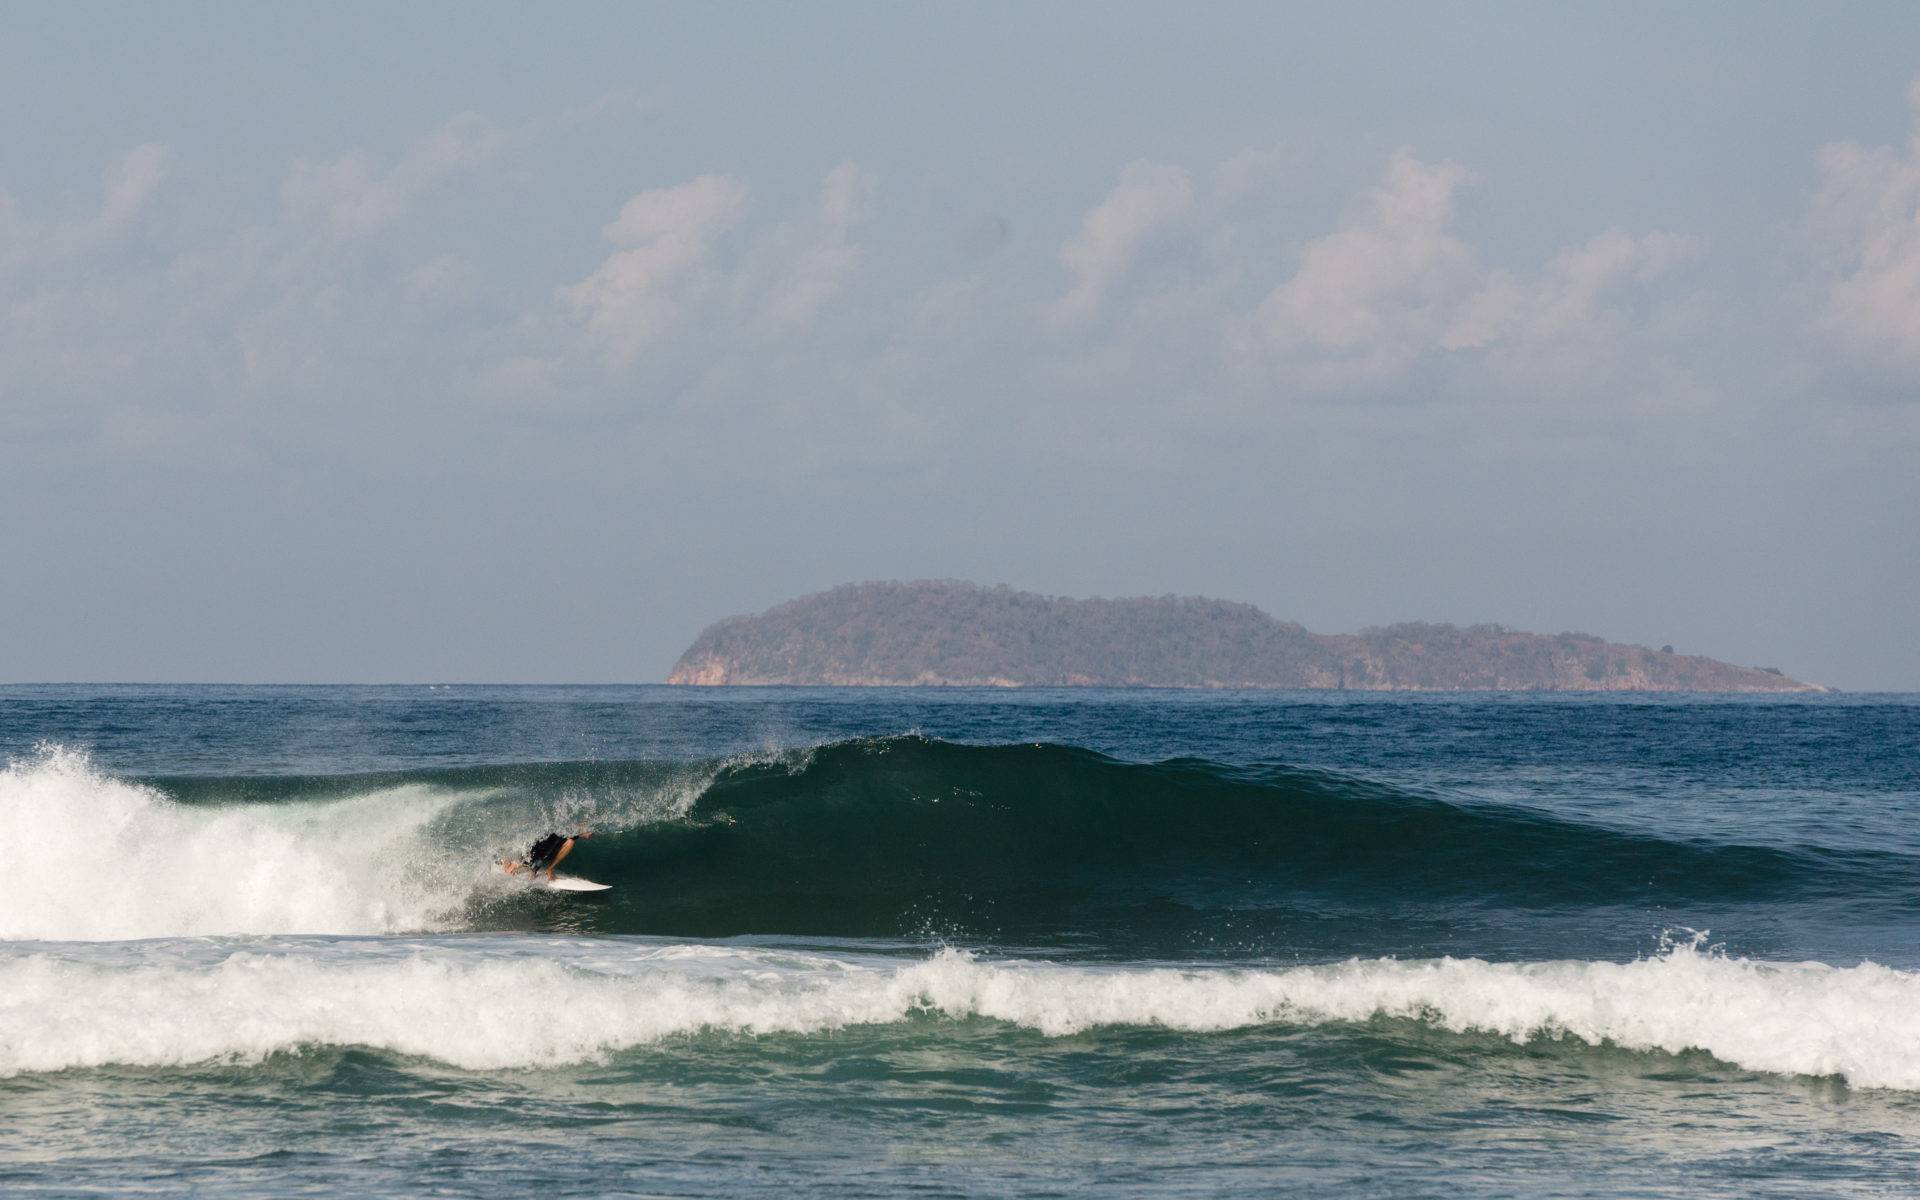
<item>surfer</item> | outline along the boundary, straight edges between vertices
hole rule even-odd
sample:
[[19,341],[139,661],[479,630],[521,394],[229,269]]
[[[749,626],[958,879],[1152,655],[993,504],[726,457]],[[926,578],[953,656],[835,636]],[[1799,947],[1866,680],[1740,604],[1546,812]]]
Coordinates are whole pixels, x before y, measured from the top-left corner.
[[501,865],[508,874],[516,874],[524,868],[534,875],[544,872],[550,883],[558,864],[570,854],[576,842],[593,836],[592,829],[582,828],[571,835],[562,835],[552,831],[536,841],[521,860],[503,859]]

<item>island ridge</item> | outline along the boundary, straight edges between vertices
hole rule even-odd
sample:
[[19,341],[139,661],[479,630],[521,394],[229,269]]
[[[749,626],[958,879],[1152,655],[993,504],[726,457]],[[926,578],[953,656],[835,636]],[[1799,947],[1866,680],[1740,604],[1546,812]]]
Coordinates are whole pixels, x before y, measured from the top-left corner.
[[849,584],[784,603],[757,615],[729,617],[708,627],[680,657],[667,682],[686,685],[1013,686],[1119,686],[1422,690],[1786,692],[1826,691],[1767,667],[1744,667],[1700,656],[1607,641],[1581,632],[1542,636],[1488,624],[1465,627],[1417,622],[1363,630],[1357,634],[1317,634],[1246,604],[1199,597],[1067,598],[949,580]]

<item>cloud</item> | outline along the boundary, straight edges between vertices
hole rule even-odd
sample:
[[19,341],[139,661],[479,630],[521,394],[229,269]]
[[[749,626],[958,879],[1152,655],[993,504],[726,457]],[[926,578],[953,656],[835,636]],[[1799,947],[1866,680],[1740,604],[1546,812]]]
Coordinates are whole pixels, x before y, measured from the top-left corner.
[[1506,353],[1508,365],[1521,365],[1537,376],[1546,367],[1572,372],[1590,365],[1620,331],[1621,315],[1600,305],[1602,295],[1629,282],[1649,282],[1679,263],[1697,257],[1704,249],[1703,239],[1664,233],[1637,236],[1615,229],[1556,255],[1535,278],[1525,279],[1503,270],[1492,271],[1478,288],[1460,302],[1439,346],[1450,351],[1495,349]]
[[725,176],[707,175],[674,187],[644,191],[632,197],[602,235],[622,248],[608,257],[588,278],[561,290],[565,301],[586,315],[586,327],[613,366],[629,366],[650,342],[662,335],[673,323],[681,308],[680,282],[705,258],[715,237],[736,225],[748,195],[746,185]]
[[1449,162],[1426,165],[1403,149],[1392,156],[1384,180],[1358,200],[1340,229],[1306,243],[1296,273],[1266,296],[1253,317],[1251,337],[1273,359],[1289,363],[1309,381],[1331,386],[1378,380],[1402,373],[1417,356],[1438,343],[1450,321],[1451,309],[1475,279],[1474,254],[1450,231],[1455,191],[1471,177],[1465,167]]
[[874,186],[872,177],[848,162],[830,172],[823,183],[819,214],[812,239],[800,250],[792,264],[766,301],[765,314],[777,325],[803,325],[811,321],[823,305],[838,294],[859,257],[860,250],[851,240],[851,231],[862,218]]
[[[750,188],[731,176],[711,175],[633,195],[601,232],[616,248],[587,277],[557,289],[558,308],[532,308],[521,314],[519,333],[530,351],[482,375],[482,392],[498,397],[514,393],[551,395],[563,378],[569,388],[593,390],[597,384],[579,371],[586,357],[598,358],[610,371],[624,375],[646,358],[648,370],[666,371],[675,392],[690,395],[704,375],[740,379],[757,370],[781,370],[773,364],[787,354],[819,353],[774,335],[813,326],[830,303],[843,294],[864,253],[854,236],[868,217],[875,185],[872,175],[845,162],[823,176],[812,212],[798,219],[772,222],[748,236],[727,239],[744,217]],[[537,380],[532,365],[546,364]]]
[[830,171],[823,184],[821,203],[821,221],[828,228],[844,231],[859,220],[868,201],[874,184],[872,177],[848,161]]
[[353,152],[323,163],[297,158],[282,185],[282,199],[289,211],[299,218],[323,223],[342,239],[367,236],[397,221],[422,196],[451,177],[490,158],[504,142],[504,136],[476,114],[467,113],[453,119],[435,133],[415,144],[390,171],[381,174],[365,153]]
[[1845,348],[1872,361],[1903,371],[1920,370],[1920,79],[1907,92],[1913,126],[1906,148],[1838,143],[1823,147],[1819,158],[1822,184],[1814,205],[1814,232],[1827,253],[1833,276],[1819,324],[1823,331]]
[[11,260],[16,266],[30,261],[46,264],[98,251],[109,246],[141,216],[166,179],[172,161],[169,147],[160,143],[146,143],[133,149],[107,173],[99,209],[91,215],[72,214],[49,221],[38,221],[25,214],[6,191],[0,187],[0,266]]
[[[453,179],[485,161],[501,137],[478,118],[460,117],[382,165],[362,155],[295,162],[279,204],[251,217],[210,189],[166,210],[206,215],[192,221],[150,221],[171,184],[165,147],[138,146],[109,171],[104,190],[66,218],[35,222],[0,197],[0,245],[46,247],[63,228],[121,229],[79,266],[35,248],[26,270],[0,271],[0,357],[37,392],[34,425],[73,427],[91,395],[166,395],[177,408],[319,412],[324,397],[356,395],[371,407],[399,379],[420,404],[477,402],[496,413],[529,409],[609,422],[755,421],[784,406],[811,438],[823,404],[838,405],[851,429],[884,410],[902,429],[933,421],[952,403],[1015,427],[1031,413],[1169,410],[1265,421],[1276,380],[1298,392],[1397,387],[1424,365],[1451,364],[1419,378],[1465,397],[1492,381],[1584,368],[1628,346],[1654,344],[1632,304],[1638,289],[1698,249],[1691,239],[1614,230],[1573,244],[1534,268],[1489,269],[1455,223],[1469,170],[1400,151],[1333,225],[1312,223],[1288,186],[1304,177],[1277,151],[1246,152],[1209,169],[1136,161],[1048,248],[1014,236],[1004,217],[990,222],[994,254],[928,237],[928,212],[911,209],[875,220],[875,179],[852,162],[828,170],[791,211],[749,212],[746,182],[714,174],[636,193],[606,218],[601,251],[570,272],[534,277],[426,218],[449,201]],[[985,211],[966,196],[951,211]]]
[[1261,147],[1244,150],[1218,165],[1213,172],[1213,194],[1221,203],[1232,204],[1266,198],[1275,191],[1293,165],[1291,157],[1280,150]]
[[1696,238],[1659,232],[1637,235],[1614,229],[1558,253],[1535,275],[1481,267],[1478,254],[1452,230],[1458,190],[1473,178],[1467,168],[1451,162],[1424,163],[1405,150],[1393,154],[1382,180],[1351,207],[1341,228],[1306,243],[1294,274],[1266,296],[1236,338],[1239,350],[1303,387],[1332,391],[1393,383],[1428,356],[1481,352],[1498,368],[1531,376],[1588,369],[1609,352],[1628,324],[1624,312],[1604,306],[1603,298],[1626,285],[1652,281],[1676,264],[1699,255],[1705,243]]
[[0,427],[20,434],[83,426],[96,411],[138,403],[131,395],[155,382],[156,347],[183,307],[168,291],[165,278],[128,266],[129,260],[145,261],[147,248],[163,238],[163,231],[131,237],[167,179],[172,154],[166,145],[151,142],[134,148],[106,173],[99,204],[35,219],[0,190],[0,329]]
[[163,180],[169,166],[170,152],[167,146],[157,143],[146,143],[130,152],[110,178],[98,221],[102,230],[117,231],[132,221],[145,206]]
[[1101,305],[1109,290],[1130,271],[1141,249],[1151,236],[1187,215],[1194,203],[1192,183],[1184,169],[1141,161],[1127,167],[1119,184],[1084,219],[1081,230],[1063,246],[1059,257],[1074,279],[1069,291],[1052,306],[1051,314],[1056,323],[1069,324],[1089,318]]

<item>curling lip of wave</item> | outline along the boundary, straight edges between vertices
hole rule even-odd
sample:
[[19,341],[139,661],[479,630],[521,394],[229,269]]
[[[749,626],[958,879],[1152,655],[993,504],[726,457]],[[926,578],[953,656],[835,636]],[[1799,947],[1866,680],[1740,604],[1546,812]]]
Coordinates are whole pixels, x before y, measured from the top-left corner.
[[1448,1032],[1493,1034],[1517,1043],[1564,1038],[1636,1052],[1705,1052],[1744,1069],[1843,1078],[1855,1086],[1920,1090],[1920,976],[1869,964],[1847,968],[1728,959],[1686,944],[1655,958],[1624,963],[1359,960],[1278,970],[1074,966],[1031,962],[987,962],[953,949],[916,961],[710,946],[649,947],[587,961],[546,958],[537,944],[397,957],[340,944],[230,953],[210,961],[131,965],[45,952],[0,957],[0,988],[10,1036],[0,1040],[0,1075],[112,1065],[163,1067],[210,1061],[250,1062],[312,1046],[359,1046],[481,1070],[543,1067],[605,1059],[609,1054],[690,1034],[799,1035],[920,1020],[988,1019],[1059,1037],[1127,1026],[1205,1032],[1402,1019]]

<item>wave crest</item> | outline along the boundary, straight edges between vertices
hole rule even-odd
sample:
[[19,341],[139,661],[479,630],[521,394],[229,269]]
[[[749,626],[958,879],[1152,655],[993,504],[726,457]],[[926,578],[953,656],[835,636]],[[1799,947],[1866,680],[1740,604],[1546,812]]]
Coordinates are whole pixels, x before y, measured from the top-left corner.
[[446,864],[422,852],[425,832],[452,800],[426,787],[405,784],[300,807],[255,805],[197,807],[180,804],[152,786],[116,779],[97,770],[83,752],[48,746],[32,759],[10,762],[0,773],[0,840],[15,856],[17,878],[0,910],[0,939],[120,939],[219,933],[371,933],[440,927],[449,920]]

